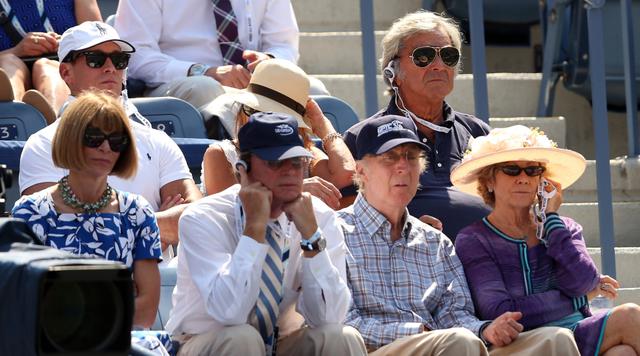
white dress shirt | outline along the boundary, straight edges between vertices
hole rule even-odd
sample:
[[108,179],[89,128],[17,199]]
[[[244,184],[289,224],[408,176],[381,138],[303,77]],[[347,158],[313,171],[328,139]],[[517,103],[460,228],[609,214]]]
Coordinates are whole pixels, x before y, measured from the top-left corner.
[[[246,324],[258,298],[261,274],[268,246],[238,232],[236,221],[239,217],[238,194],[241,185],[236,184],[224,191],[204,198],[194,203],[182,214],[179,224],[180,243],[178,249],[177,283],[173,293],[173,307],[166,328],[172,335],[189,334],[199,334],[217,330],[227,326]],[[283,285],[283,295],[278,322],[280,336],[284,336],[299,328],[305,323],[311,327],[329,324],[342,323],[351,302],[351,295],[346,283],[346,268],[345,263],[346,245],[335,212],[314,196],[313,204],[317,222],[327,242],[327,248],[312,258],[304,258],[299,244],[301,236],[293,223],[288,221],[284,213],[277,218],[289,240],[290,255],[285,267]]]
[[[196,62],[216,67],[223,65],[211,0],[184,0],[180,1],[162,0],[132,0],[119,2],[115,23],[115,27],[123,40],[129,41],[136,49],[136,53],[132,56],[129,66],[129,73],[131,77],[145,81],[149,86],[154,87],[186,76],[190,66]],[[298,28],[290,0],[230,0],[238,21],[238,32],[239,40],[244,49],[254,50],[271,54],[275,57],[284,59],[296,63],[298,58]]]

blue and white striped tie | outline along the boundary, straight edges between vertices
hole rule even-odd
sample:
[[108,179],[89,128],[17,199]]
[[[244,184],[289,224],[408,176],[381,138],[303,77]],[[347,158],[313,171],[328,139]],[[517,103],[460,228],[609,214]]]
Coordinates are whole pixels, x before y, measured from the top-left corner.
[[284,270],[284,263],[288,259],[289,253],[288,248],[282,248],[285,244],[277,221],[274,229],[268,224],[265,239],[269,247],[262,270],[259,296],[255,307],[250,319],[250,324],[254,326],[260,333],[266,345],[271,345],[275,344],[273,338],[274,330],[279,312],[279,305],[282,299],[282,290]]

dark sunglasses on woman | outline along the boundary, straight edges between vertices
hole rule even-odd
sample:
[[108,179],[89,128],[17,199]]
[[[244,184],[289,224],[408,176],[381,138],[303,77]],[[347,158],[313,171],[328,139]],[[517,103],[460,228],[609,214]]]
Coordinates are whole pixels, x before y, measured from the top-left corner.
[[527,176],[532,177],[540,176],[545,172],[546,168],[543,166],[534,166],[520,167],[516,165],[505,165],[500,167],[501,171],[506,175],[515,177],[520,175],[523,170]]
[[92,148],[96,148],[101,146],[104,141],[107,140],[112,151],[115,152],[123,152],[128,147],[129,141],[129,137],[125,133],[119,132],[113,133],[108,135],[103,132],[99,129],[94,127],[87,127],[84,134],[83,140],[83,144],[88,147]]
[[421,67],[425,67],[431,64],[435,60],[436,56],[440,56],[444,64],[450,67],[456,66],[460,58],[460,51],[456,48],[451,46],[439,47],[426,46],[415,48],[410,56],[416,66]]
[[82,51],[78,52],[74,52],[70,53],[65,60],[65,62],[70,62],[76,59],[81,56],[84,56],[87,66],[94,68],[101,68],[105,63],[107,58],[110,58],[113,65],[117,70],[122,70],[127,68],[130,57],[130,53],[120,52],[107,53],[100,51]]

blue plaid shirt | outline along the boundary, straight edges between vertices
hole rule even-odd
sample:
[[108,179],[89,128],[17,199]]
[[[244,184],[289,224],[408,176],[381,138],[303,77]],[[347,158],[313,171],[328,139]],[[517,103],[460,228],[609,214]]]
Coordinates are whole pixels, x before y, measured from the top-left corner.
[[391,241],[391,224],[359,194],[353,205],[339,212],[349,252],[347,259],[347,275],[353,301],[345,323],[358,329],[369,349],[375,349],[390,343],[399,338],[419,333],[422,325],[431,330],[459,327],[467,328],[477,335],[484,322],[474,317],[474,308],[461,263],[455,253],[454,246],[446,236],[406,213],[406,218],[401,239]]

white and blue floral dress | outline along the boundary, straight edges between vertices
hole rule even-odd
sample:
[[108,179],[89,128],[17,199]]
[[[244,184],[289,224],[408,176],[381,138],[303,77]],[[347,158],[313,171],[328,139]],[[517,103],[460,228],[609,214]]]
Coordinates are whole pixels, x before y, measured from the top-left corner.
[[79,255],[92,255],[124,263],[128,268],[133,269],[133,261],[147,259],[161,260],[161,249],[158,225],[153,211],[144,198],[138,195],[125,192],[116,191],[119,204],[119,213],[57,213],[55,207],[52,196],[49,192],[40,192],[23,197],[16,202],[12,211],[12,216],[24,220],[35,234],[44,244]]

